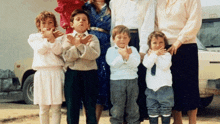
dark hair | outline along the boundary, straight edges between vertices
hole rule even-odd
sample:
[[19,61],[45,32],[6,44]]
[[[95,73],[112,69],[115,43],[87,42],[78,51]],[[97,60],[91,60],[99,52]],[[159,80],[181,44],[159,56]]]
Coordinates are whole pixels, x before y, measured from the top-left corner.
[[118,25],[117,27],[116,25],[112,31],[112,37],[114,41],[116,35],[122,33],[127,33],[127,34],[131,39],[130,32],[130,31],[126,26],[122,25]]
[[55,28],[58,27],[58,26],[55,15],[51,12],[47,11],[44,11],[42,12],[38,15],[37,16],[35,20],[36,27],[37,27],[39,33],[41,31],[40,26],[40,22],[43,21],[44,21],[48,18],[52,18],[54,22],[54,26]]
[[75,16],[79,14],[85,14],[87,16],[89,24],[90,24],[90,20],[89,16],[87,12],[81,9],[78,9],[74,10],[71,14],[70,18],[70,22],[73,22]]
[[168,42],[167,38],[163,32],[159,31],[155,31],[153,32],[149,35],[147,44],[148,44],[150,50],[151,48],[151,41],[154,36],[156,39],[159,37],[163,38],[165,43],[165,48],[168,44]]
[[[105,2],[107,5],[107,13],[105,14],[111,14],[110,7],[109,9],[109,4],[110,0],[105,0]],[[94,1],[94,0],[93,1],[92,3],[91,1],[91,5],[97,10],[95,11],[99,13],[101,10],[95,6]]]

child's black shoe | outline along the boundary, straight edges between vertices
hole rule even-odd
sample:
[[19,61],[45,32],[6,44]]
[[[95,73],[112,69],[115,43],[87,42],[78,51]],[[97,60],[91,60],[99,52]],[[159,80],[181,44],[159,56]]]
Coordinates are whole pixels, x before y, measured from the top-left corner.
[[162,115],[162,124],[170,124],[170,116],[166,117],[163,117]]
[[158,124],[158,117],[149,117],[149,120],[150,124]]

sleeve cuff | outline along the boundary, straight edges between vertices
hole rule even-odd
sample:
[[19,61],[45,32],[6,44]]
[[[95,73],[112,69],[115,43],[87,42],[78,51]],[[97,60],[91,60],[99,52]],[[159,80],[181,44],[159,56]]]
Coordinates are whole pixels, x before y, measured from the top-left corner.
[[82,51],[84,49],[84,45],[82,44],[78,45],[80,46],[74,46],[78,49],[80,50],[78,51]]
[[182,43],[183,43],[189,40],[188,38],[183,36],[179,36],[177,40],[181,42]]
[[72,46],[72,48],[71,46],[69,50],[72,51],[77,51],[76,47],[74,46]]

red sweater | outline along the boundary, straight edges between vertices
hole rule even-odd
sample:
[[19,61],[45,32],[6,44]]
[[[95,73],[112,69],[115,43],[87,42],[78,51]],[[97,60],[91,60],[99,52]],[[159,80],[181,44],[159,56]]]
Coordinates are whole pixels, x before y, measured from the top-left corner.
[[66,29],[66,34],[74,32],[73,31],[73,30],[70,26],[70,17],[72,12],[76,9],[81,9],[81,8],[84,4],[85,3],[84,0],[57,0],[58,5],[59,6],[55,8],[55,11],[59,13],[60,15],[60,26],[65,29]]

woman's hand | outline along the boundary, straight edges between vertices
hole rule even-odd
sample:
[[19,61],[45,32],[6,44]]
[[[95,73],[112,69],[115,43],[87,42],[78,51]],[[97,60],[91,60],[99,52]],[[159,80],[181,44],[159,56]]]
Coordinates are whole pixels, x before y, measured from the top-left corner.
[[181,42],[177,40],[177,41],[172,44],[172,46],[166,51],[170,52],[171,55],[175,55],[176,54],[178,49],[182,44]]

